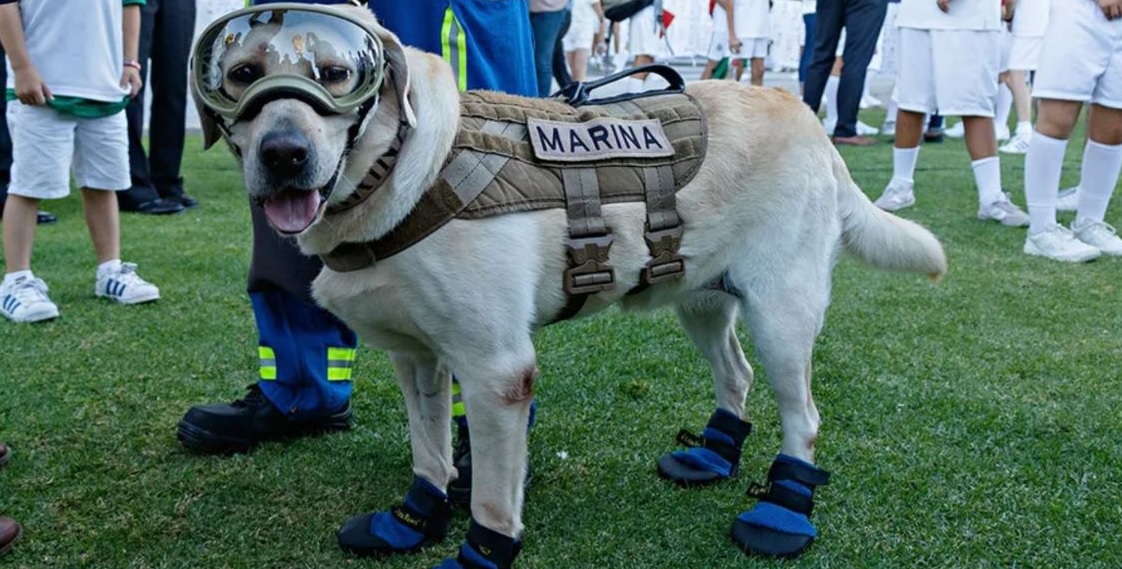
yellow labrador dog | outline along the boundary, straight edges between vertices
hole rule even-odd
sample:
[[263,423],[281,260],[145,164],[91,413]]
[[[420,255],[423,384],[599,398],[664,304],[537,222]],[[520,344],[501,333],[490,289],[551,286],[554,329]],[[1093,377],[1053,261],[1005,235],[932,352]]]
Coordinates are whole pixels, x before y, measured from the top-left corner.
[[[814,485],[814,445],[820,417],[810,392],[812,352],[830,297],[832,267],[842,249],[878,268],[918,272],[937,280],[946,271],[946,259],[937,238],[920,226],[877,209],[858,188],[815,117],[798,99],[778,89],[751,88],[723,80],[691,83],[686,90],[703,108],[708,127],[708,153],[695,176],[677,195],[677,208],[685,229],[680,251],[689,268],[683,277],[626,297],[651,257],[644,241],[644,203],[605,204],[602,215],[616,236],[610,252],[618,286],[591,296],[579,315],[587,316],[618,303],[624,310],[670,307],[712,368],[719,409],[741,420],[753,375],[734,331],[739,318],[745,322],[777,396],[783,435],[781,454],[808,468],[790,475]],[[353,329],[369,346],[389,352],[408,410],[414,474],[441,491],[458,476],[452,460],[450,371],[457,375],[472,430],[473,481],[470,512],[475,523],[506,538],[521,538],[524,474],[527,467],[527,421],[538,371],[532,333],[552,320],[567,304],[562,285],[568,230],[565,210],[557,209],[470,220],[454,219],[406,250],[360,270],[341,272],[326,267],[313,283],[314,298]],[[222,134],[239,155],[249,196],[262,203],[274,229],[295,236],[306,255],[326,255],[342,244],[378,240],[402,223],[436,181],[458,131],[460,96],[449,66],[438,57],[404,47],[363,9],[355,8],[343,18],[364,25],[382,46],[385,74],[362,115],[354,106],[335,112],[322,107],[337,103],[365,76],[346,66],[369,65],[359,57],[331,59],[323,46],[315,65],[300,66],[290,57],[263,58],[277,49],[254,44],[256,40],[296,46],[298,56],[327,44],[328,31],[279,41],[278,20],[259,19],[248,34],[227,33],[224,53],[209,53],[218,71],[195,70],[234,100],[274,77],[303,75],[323,85],[330,102],[316,102],[323,94],[288,96],[286,90],[228,121],[214,111],[203,114],[211,143]],[[346,202],[376,160],[390,152],[401,132],[396,164],[370,197],[348,209],[328,216],[331,207]],[[712,290],[715,281],[725,282],[724,291]],[[336,30],[334,44],[347,40]]]

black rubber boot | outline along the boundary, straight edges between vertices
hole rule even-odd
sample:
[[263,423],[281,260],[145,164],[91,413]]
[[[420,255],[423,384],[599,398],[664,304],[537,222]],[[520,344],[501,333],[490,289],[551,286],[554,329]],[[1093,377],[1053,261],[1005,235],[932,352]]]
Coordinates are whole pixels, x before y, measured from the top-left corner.
[[262,443],[349,429],[352,415],[349,403],[336,411],[317,417],[294,420],[281,413],[263,394],[255,383],[249,387],[247,396],[228,404],[218,404],[195,406],[188,410],[178,425],[178,439],[190,450],[206,454],[223,454],[249,452]]
[[660,476],[684,487],[694,487],[708,485],[737,476],[743,443],[753,427],[750,422],[743,421],[728,411],[717,409],[711,416],[706,428],[700,436],[682,430],[676,439],[689,449],[683,451],[675,451],[662,456],[657,463]]

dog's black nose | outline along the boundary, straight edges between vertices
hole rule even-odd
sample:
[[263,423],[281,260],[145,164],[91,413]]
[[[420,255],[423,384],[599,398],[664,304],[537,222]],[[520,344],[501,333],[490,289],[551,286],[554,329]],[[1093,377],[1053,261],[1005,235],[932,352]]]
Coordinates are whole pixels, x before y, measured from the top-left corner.
[[263,163],[273,174],[283,176],[293,176],[301,173],[307,164],[311,153],[311,143],[301,132],[294,130],[267,133],[263,138],[260,144],[260,153]]

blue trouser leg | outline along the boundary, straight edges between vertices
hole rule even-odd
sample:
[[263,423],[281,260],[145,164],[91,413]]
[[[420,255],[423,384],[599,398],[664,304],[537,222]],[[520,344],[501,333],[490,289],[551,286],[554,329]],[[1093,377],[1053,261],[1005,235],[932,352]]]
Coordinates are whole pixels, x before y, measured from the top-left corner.
[[875,52],[876,42],[883,24],[887,9],[887,0],[849,0],[840,4],[845,4],[844,25],[847,33],[844,51],[844,64],[840,79],[838,93],[838,122],[833,135],[839,137],[856,137],[856,126],[860,100],[862,95],[868,66]]
[[557,37],[564,22],[566,10],[547,12],[533,12],[529,15],[534,39],[534,56],[538,89],[539,96],[546,96],[550,93],[553,76],[552,69],[553,53]]
[[805,14],[803,18],[805,29],[805,37],[803,51],[800,58],[798,73],[799,82],[806,84],[807,73],[811,62],[815,44],[815,22],[816,18],[815,14]]
[[807,71],[804,92],[804,101],[816,114],[819,110],[825,87],[836,58],[836,50],[844,23],[844,8],[845,0],[817,0],[813,44],[807,43],[807,49],[812,49],[812,53]]
[[356,334],[310,298],[310,284],[323,266],[318,258],[301,255],[292,240],[282,238],[268,226],[260,207],[250,204],[254,230],[254,247],[249,277],[248,290],[258,328],[262,377],[259,383],[263,393],[279,410],[296,418],[327,414],[337,410],[348,402],[352,390],[351,371],[357,340]]

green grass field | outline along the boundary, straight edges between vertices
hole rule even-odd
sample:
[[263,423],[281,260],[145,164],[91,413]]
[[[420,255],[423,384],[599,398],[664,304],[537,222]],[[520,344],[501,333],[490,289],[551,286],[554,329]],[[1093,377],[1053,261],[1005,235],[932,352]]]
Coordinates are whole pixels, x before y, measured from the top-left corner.
[[[0,322],[0,438],[14,446],[14,461],[0,473],[0,514],[16,517],[27,527],[24,538],[0,567],[211,568],[427,567],[454,553],[469,519],[461,512],[448,541],[422,554],[379,561],[350,559],[337,549],[333,532],[350,515],[387,506],[398,499],[412,477],[403,405],[385,355],[363,348],[356,371],[355,428],[348,433],[266,446],[252,455],[221,458],[190,456],[175,440],[175,423],[192,404],[237,398],[256,376],[255,328],[243,289],[249,259],[250,226],[238,169],[222,148],[202,155],[194,138],[185,161],[188,191],[202,201],[202,208],[171,218],[123,217],[125,257],[162,288],[164,299],[146,307],[113,307],[93,297],[94,263],[77,198],[48,205],[62,220],[38,231],[34,266],[63,312],[60,320],[38,326]],[[1122,567],[1122,372],[1122,259],[1071,267],[1022,255],[1024,232],[978,221],[968,158],[960,140],[923,148],[918,175],[918,205],[903,214],[928,226],[942,239],[950,258],[950,274],[937,286],[920,276],[879,272],[844,258],[835,270],[833,303],[814,358],[816,400],[824,418],[817,456],[834,481],[820,490],[815,516],[821,539],[793,567]],[[705,490],[682,491],[657,479],[653,461],[672,447],[678,428],[700,429],[714,406],[708,369],[668,312],[639,317],[614,313],[553,327],[538,335],[540,416],[529,445],[535,476],[524,515],[527,531],[520,568],[673,568],[768,567],[782,564],[743,557],[725,537],[733,517],[753,503],[743,495],[749,481],[762,479],[781,441],[776,410],[764,372],[747,349],[758,376],[748,407],[757,429],[746,445],[740,478]],[[845,149],[848,164],[867,194],[877,197],[891,175],[891,143],[868,149]],[[1022,205],[1022,158],[1002,156],[1005,184]],[[1064,183],[1076,183],[1082,144],[1071,144]],[[1122,212],[1116,203],[1106,219],[1119,222]],[[878,125],[882,116],[870,112],[864,120]]]

